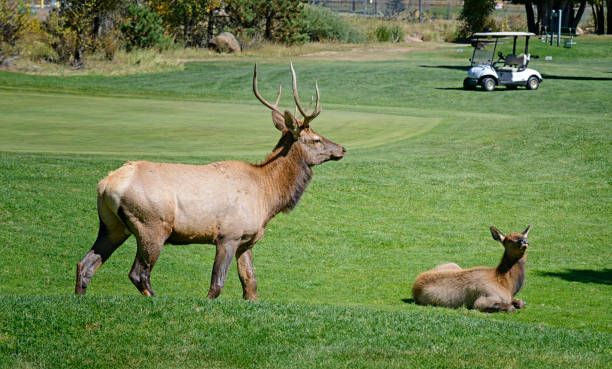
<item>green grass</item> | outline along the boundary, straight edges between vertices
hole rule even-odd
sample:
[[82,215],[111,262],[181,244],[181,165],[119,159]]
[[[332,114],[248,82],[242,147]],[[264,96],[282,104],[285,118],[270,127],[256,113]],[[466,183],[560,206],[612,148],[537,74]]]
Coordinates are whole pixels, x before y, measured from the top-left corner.
[[[261,303],[244,303],[234,265],[220,299],[205,301],[214,254],[211,245],[166,246],[152,275],[152,285],[161,298],[141,298],[127,277],[135,252],[135,241],[130,238],[94,276],[85,298],[72,296],[76,263],[87,251],[96,237],[95,187],[98,180],[126,160],[147,159],[173,162],[200,163],[229,159],[260,161],[279,139],[266,110],[251,95],[252,61],[260,62],[260,91],[271,100],[279,81],[289,87],[288,59],[197,62],[187,64],[184,71],[116,77],[91,76],[69,77],[28,76],[0,71],[0,367],[359,367],[609,367],[612,360],[612,253],[609,246],[612,216],[611,195],[612,102],[611,41],[606,38],[581,38],[573,50],[562,50],[535,43],[533,52],[554,57],[532,63],[546,77],[538,91],[464,91],[460,88],[469,54],[456,52],[456,45],[411,51],[394,60],[344,62],[294,57],[303,101],[312,92],[315,78],[320,82],[323,110],[312,127],[349,150],[344,160],[320,165],[298,207],[290,214],[276,216],[254,251]],[[487,227],[493,223],[504,232],[520,231],[532,223],[526,283],[519,294],[529,308],[509,315],[416,306],[410,302],[410,286],[418,273],[452,260],[463,266],[497,264],[503,250],[491,237]],[[287,87],[281,105],[292,106]]]

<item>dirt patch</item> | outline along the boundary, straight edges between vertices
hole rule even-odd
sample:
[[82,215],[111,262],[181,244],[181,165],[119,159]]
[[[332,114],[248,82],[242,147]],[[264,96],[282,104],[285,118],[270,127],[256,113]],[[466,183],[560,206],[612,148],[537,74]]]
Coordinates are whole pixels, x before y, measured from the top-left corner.
[[394,60],[401,59],[404,54],[423,51],[438,47],[439,43],[401,43],[403,44],[377,45],[379,44],[370,45],[366,45],[362,47],[355,47],[346,50],[330,51],[323,51],[301,55],[300,57],[309,59],[322,60],[335,60],[358,61],[367,61]]

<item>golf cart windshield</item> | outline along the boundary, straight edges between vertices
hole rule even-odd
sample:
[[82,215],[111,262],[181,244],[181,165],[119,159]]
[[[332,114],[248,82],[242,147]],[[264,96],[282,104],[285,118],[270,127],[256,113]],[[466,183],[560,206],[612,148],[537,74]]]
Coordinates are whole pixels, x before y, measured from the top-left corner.
[[493,63],[494,53],[495,49],[493,45],[480,44],[475,47],[471,62],[471,66],[478,65],[490,65]]
[[[484,33],[476,33],[472,35],[471,44],[475,49],[471,61],[472,66],[479,65],[492,65],[498,62],[506,62],[503,55],[510,55],[513,57],[517,56],[517,38],[524,39],[524,53],[520,55],[527,55],[527,60],[521,63],[517,63],[513,58],[511,64],[522,64],[519,66],[525,66],[528,61],[528,46],[529,38],[536,35],[528,32],[486,32]],[[499,45],[502,49],[500,55],[500,60],[496,61],[496,50]],[[508,39],[512,40],[511,44],[512,48],[504,47],[504,39]]]

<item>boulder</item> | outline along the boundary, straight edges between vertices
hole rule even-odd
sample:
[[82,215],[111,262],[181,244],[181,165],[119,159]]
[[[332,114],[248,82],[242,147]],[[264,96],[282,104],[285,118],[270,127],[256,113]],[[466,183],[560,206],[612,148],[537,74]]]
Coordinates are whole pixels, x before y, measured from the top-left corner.
[[228,32],[223,32],[215,37],[209,41],[209,48],[211,48],[218,52],[240,53],[241,49],[240,45],[234,36],[234,35]]

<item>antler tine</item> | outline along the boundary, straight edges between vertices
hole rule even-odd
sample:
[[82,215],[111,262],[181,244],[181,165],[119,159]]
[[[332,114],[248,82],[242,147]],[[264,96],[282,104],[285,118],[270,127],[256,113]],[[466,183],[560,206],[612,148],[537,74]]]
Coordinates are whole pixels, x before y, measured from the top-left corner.
[[278,104],[280,100],[282,89],[282,84],[283,83],[279,84],[279,89],[278,93],[277,98],[274,105],[271,104],[264,99],[263,98],[258,91],[257,84],[257,65],[256,63],[254,67],[253,82],[253,91],[258,100],[263,104],[270,109],[274,111],[276,111],[282,114],[278,108]]
[[319,102],[320,98],[318,86],[318,80],[315,84],[316,92],[316,101],[315,108],[312,114],[307,114],[300,104],[299,99],[297,88],[297,80],[295,72],[291,61],[290,66],[292,76],[292,83],[294,99],[297,108],[300,112],[304,118],[303,126],[308,125],[308,122],[312,121],[320,112],[319,106]]

